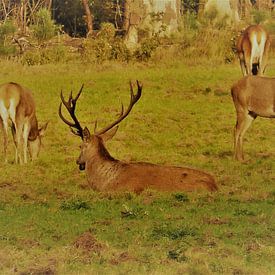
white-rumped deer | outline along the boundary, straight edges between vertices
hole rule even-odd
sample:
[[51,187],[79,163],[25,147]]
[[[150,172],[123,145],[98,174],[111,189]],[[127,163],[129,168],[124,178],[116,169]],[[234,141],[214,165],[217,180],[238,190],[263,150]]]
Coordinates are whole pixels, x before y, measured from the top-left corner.
[[237,119],[234,136],[235,158],[240,161],[244,161],[243,150],[243,138],[245,133],[251,124],[254,119],[258,116],[268,118],[275,118],[275,78],[262,77],[258,76],[246,76],[233,85],[231,89],[231,92],[237,115]]
[[270,47],[270,39],[268,34],[262,26],[258,25],[252,25],[247,27],[244,31],[239,37],[237,41],[236,48],[238,56],[239,56],[241,69],[244,76],[253,74],[254,75],[263,75],[265,71],[267,63],[269,47]]
[[[95,125],[94,134],[89,133],[88,127],[82,128],[75,114],[76,103],[82,91],[83,85],[74,99],[71,92],[68,102],[65,100],[61,91],[61,103],[59,109],[59,116],[71,129],[73,133],[81,137],[83,141],[80,155],[77,161],[80,170],[86,170],[88,181],[90,185],[94,190],[103,191],[130,191],[139,193],[148,188],[163,191],[189,191],[201,189],[211,190],[212,191],[217,190],[217,186],[213,177],[202,171],[190,168],[167,166],[158,165],[140,162],[132,163],[125,162],[114,159],[109,153],[105,147],[104,142],[112,138],[115,134],[118,128],[118,124],[127,117],[135,103],[140,99],[142,91],[142,86],[137,80],[137,93],[134,95],[132,82],[130,85],[131,98],[129,106],[125,112],[123,106],[119,118],[108,126],[99,131],[96,131],[97,122]],[[62,102],[68,111],[73,121],[68,120],[61,114]]]
[[16,83],[9,83],[0,85],[0,115],[4,139],[4,154],[5,162],[7,162],[7,154],[8,136],[9,120],[11,120],[11,128],[16,151],[15,154],[15,162],[18,163],[18,158],[20,164],[27,163],[27,154],[28,148],[32,160],[37,159],[41,145],[41,138],[44,134],[48,123],[39,128],[35,112],[35,103],[31,91]]

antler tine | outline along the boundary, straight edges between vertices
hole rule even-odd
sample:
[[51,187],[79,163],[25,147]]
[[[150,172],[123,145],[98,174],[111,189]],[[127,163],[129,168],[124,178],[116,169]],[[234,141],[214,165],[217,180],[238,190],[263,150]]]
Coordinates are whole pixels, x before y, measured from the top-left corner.
[[60,117],[65,123],[71,127],[75,126],[74,125],[74,124],[67,120],[63,115],[61,110],[62,108],[62,103],[60,103],[59,108],[59,115]]
[[75,101],[77,101],[79,97],[82,92],[84,85],[83,83],[79,91],[74,100]]
[[[60,103],[59,110],[59,115],[62,120],[71,128],[72,133],[79,136],[83,139],[83,129],[80,124],[78,120],[75,115],[75,111],[76,103],[83,89],[84,85],[83,83],[79,91],[75,98],[73,98],[71,90],[68,101],[65,100],[63,94],[62,89],[60,94],[61,100],[62,102]],[[62,103],[66,108],[74,122],[75,123],[71,122],[64,117],[62,113]]]
[[140,99],[142,90],[142,84],[141,86],[137,80],[137,82],[138,90],[136,94],[134,94],[132,81],[130,81],[130,102],[128,107],[126,111],[124,113],[124,107],[122,103],[121,111],[120,115],[117,120],[112,123],[108,126],[104,128],[95,134],[100,135],[106,132],[112,128],[116,125],[120,123],[122,120],[126,118],[132,109],[136,102]]

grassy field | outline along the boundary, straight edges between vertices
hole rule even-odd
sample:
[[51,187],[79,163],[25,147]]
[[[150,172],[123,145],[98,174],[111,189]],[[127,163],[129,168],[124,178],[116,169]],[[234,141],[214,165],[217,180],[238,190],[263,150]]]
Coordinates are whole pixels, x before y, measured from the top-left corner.
[[[178,61],[170,64],[156,65],[134,64],[130,65],[110,64],[91,66],[78,64],[34,66],[28,67],[8,62],[1,62],[0,82],[14,81],[32,89],[37,105],[37,115],[40,122],[50,121],[39,160],[22,166],[13,164],[14,156],[13,144],[9,145],[9,163],[0,162],[0,274],[221,274],[275,274],[274,189],[275,129],[273,120],[258,118],[245,136],[245,155],[247,163],[241,164],[233,160],[233,129],[235,122],[235,112],[230,93],[231,84],[242,76],[238,64],[217,65],[206,62],[196,66]],[[132,194],[99,194],[90,189],[86,181],[85,173],[79,171],[75,161],[79,153],[80,138],[74,136],[58,117],[59,96],[61,89],[67,96],[72,89],[76,93],[83,82],[85,86],[77,107],[77,115],[82,124],[93,130],[93,121],[98,120],[98,128],[103,127],[115,118],[120,108],[120,101],[127,105],[129,98],[129,79],[143,82],[144,91],[141,99],[127,119],[121,124],[118,133],[108,145],[109,152],[116,158],[129,161],[143,161],[161,164],[196,167],[214,174],[220,187],[217,193],[160,193],[148,191],[139,196]],[[270,67],[268,74],[275,75],[275,66]]]

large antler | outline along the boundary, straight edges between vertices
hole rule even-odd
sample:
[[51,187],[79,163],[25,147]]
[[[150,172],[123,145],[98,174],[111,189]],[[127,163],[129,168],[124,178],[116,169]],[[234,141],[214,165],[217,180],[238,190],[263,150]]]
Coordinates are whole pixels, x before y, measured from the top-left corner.
[[142,84],[140,84],[138,80],[136,81],[138,89],[136,94],[134,94],[132,82],[130,80],[130,96],[131,94],[130,103],[128,107],[128,108],[124,114],[124,107],[122,103],[121,111],[120,115],[118,119],[108,126],[99,131],[96,131],[97,122],[95,125],[95,133],[98,135],[100,135],[106,132],[112,128],[116,125],[120,123],[122,120],[126,118],[132,109],[132,108],[139,99],[140,99],[142,91]]
[[[71,130],[73,134],[80,136],[83,140],[83,129],[80,124],[78,120],[75,115],[75,111],[76,103],[83,89],[84,85],[83,83],[78,93],[74,99],[72,96],[72,92],[70,93],[69,100],[67,101],[65,101],[62,91],[61,92],[60,96],[62,101],[60,104],[59,109],[59,115],[62,120],[68,125],[69,125]],[[67,120],[63,115],[61,111],[63,102],[64,107],[65,106],[74,122],[74,123]]]

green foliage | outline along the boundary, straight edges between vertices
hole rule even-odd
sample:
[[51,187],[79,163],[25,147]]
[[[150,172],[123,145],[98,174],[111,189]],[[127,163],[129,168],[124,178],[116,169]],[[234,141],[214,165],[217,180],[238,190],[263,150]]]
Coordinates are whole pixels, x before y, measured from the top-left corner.
[[22,55],[21,59],[21,63],[25,65],[40,65],[52,63],[52,64],[59,63],[65,63],[68,59],[68,55],[67,50],[64,46],[60,45],[57,45],[52,47],[40,48],[27,51]]
[[187,195],[183,193],[176,193],[173,195],[176,200],[182,202],[189,202],[189,199]]
[[0,25],[0,55],[7,55],[14,54],[16,51],[16,49],[14,45],[12,45],[12,35],[15,33],[16,29],[16,28],[13,22],[8,20],[1,24]]
[[128,218],[132,219],[137,218],[141,218],[148,215],[148,213],[147,212],[143,210],[144,209],[138,206],[130,207],[126,204],[124,204],[122,205],[123,209],[121,211],[121,217],[124,218]]
[[179,248],[181,249],[175,249],[168,251],[167,258],[168,256],[168,259],[174,260],[178,262],[186,262],[188,259],[189,258],[185,256],[185,253],[186,249]]
[[44,8],[42,8],[35,14],[34,23],[31,27],[32,30],[35,37],[38,41],[38,43],[42,43],[52,38],[57,32],[57,27],[54,22],[51,18],[51,15],[48,9]]
[[252,15],[254,25],[255,24],[260,24],[267,20],[270,17],[266,11],[262,10],[253,9],[251,13]]
[[184,29],[185,31],[192,30],[196,30],[198,29],[200,24],[199,23],[197,19],[197,15],[193,12],[188,12],[183,15],[183,23]]
[[148,61],[151,57],[153,53],[157,48],[160,44],[160,40],[158,36],[153,36],[153,37],[145,39],[142,41],[140,46],[135,50],[134,54],[133,54],[136,59],[140,61]]
[[130,52],[125,45],[121,38],[115,36],[115,29],[113,25],[109,23],[103,23],[99,32],[95,38],[88,38],[84,41],[83,46],[83,50],[82,54],[83,60],[87,62],[91,62],[102,63],[103,61],[110,60],[129,61],[131,56]]
[[87,202],[80,199],[71,199],[67,201],[63,201],[60,206],[60,209],[63,210],[87,210],[91,208]]
[[172,226],[165,224],[164,225],[154,228],[152,232],[152,237],[157,239],[162,238],[164,237],[172,240],[176,240],[183,239],[189,236],[193,236],[192,237],[198,234],[197,229],[193,227],[190,227],[186,225],[182,225],[175,228]]

